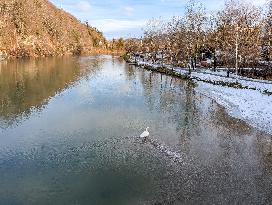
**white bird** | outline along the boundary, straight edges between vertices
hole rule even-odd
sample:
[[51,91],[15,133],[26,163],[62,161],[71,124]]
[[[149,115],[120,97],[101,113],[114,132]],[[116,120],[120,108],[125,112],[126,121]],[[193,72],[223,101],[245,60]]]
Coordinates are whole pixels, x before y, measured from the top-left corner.
[[140,137],[143,141],[144,143],[147,139],[148,136],[149,138],[149,132],[148,131],[149,127],[147,127],[145,131],[140,135]]

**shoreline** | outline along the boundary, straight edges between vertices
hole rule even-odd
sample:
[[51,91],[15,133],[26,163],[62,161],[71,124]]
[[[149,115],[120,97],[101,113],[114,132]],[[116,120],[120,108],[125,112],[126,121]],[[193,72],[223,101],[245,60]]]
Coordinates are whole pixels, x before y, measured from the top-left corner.
[[169,66],[154,65],[150,63],[142,62],[138,61],[134,62],[128,61],[126,58],[126,62],[144,69],[176,77],[185,80],[189,80],[196,84],[195,89],[197,92],[216,101],[219,105],[223,106],[227,113],[234,118],[242,120],[251,126],[272,136],[272,81],[260,80],[234,76],[228,77],[220,75],[215,75],[209,72],[199,72],[193,69],[189,75],[188,69],[176,68]]
[[8,60],[25,59],[34,59],[45,58],[56,57],[73,56],[81,56],[98,55],[115,55],[122,56],[123,52],[124,51],[112,50],[92,50],[94,51],[86,52],[81,53],[83,54],[76,55],[72,53],[55,54],[45,55],[39,55],[21,56],[5,55],[0,55],[0,62],[6,61]]

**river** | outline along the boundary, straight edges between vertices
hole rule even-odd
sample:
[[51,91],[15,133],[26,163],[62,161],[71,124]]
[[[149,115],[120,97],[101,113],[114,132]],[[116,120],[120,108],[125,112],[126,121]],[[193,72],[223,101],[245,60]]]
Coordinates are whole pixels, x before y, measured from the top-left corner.
[[[99,56],[47,58],[41,59],[0,62],[0,204],[32,205],[37,204],[90,204],[97,205],[176,204],[269,204],[272,200],[272,136],[259,131],[240,120],[230,117],[222,107],[212,100],[196,92],[192,83],[172,77],[155,73],[131,66],[115,56]],[[142,143],[138,136],[144,131],[146,127],[150,127],[150,141]]]

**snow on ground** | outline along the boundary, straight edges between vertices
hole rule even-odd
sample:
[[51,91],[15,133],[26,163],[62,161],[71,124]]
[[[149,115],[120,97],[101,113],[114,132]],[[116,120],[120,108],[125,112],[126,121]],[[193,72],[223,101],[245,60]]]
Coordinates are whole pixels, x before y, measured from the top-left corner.
[[198,82],[198,86],[196,87],[196,91],[209,97],[213,98],[218,103],[226,108],[230,115],[236,118],[241,119],[245,121],[255,127],[272,135],[272,97],[261,93],[255,90],[242,89],[238,89],[209,84],[208,83]]
[[[205,69],[197,69],[191,72],[191,77],[197,84],[196,91],[209,97],[215,100],[219,104],[225,107],[229,114],[234,117],[245,121],[251,125],[267,133],[272,134],[272,96],[263,93],[268,92],[272,92],[272,82],[270,81],[254,79],[238,76],[231,73],[229,79],[226,74],[226,69],[221,69],[215,72]],[[247,87],[249,89],[241,89],[229,87],[207,83],[202,82],[201,80],[216,82],[220,81],[224,82],[233,83],[240,83],[243,87]],[[168,64],[167,69],[173,69],[177,73],[184,74],[188,74],[188,69],[182,68],[174,68]],[[141,65],[147,65],[152,66],[155,68],[159,67],[159,65],[155,65],[151,63],[141,62],[137,62]]]
[[[205,69],[196,69],[191,72],[191,78],[193,79],[209,81],[217,82],[221,81],[222,82],[234,83],[238,83],[242,85],[243,87],[247,87],[249,89],[255,89],[263,93],[266,92],[272,92],[272,81],[253,79],[249,78],[240,76],[236,76],[235,74],[230,74],[230,77],[227,77],[227,74],[226,69],[221,69],[215,72],[211,70]],[[177,73],[184,74],[184,75],[188,73],[188,69],[182,68],[174,68],[170,66],[172,65],[166,65],[165,67],[169,69],[174,69]],[[153,64],[149,62],[143,62],[141,61],[137,63],[140,65],[147,65],[156,68],[160,67],[160,65]]]
[[271,92],[272,92],[272,83],[271,81],[252,79],[233,75],[232,74],[230,78],[226,77],[226,75],[222,75],[222,72],[219,73],[221,74],[217,74],[217,72],[210,73],[205,71],[206,72],[202,72],[196,71],[197,72],[192,72],[191,76],[194,78],[198,78],[202,80],[216,81],[220,81],[232,83],[236,83],[236,82],[240,83],[243,87],[247,87],[250,89],[255,89],[261,92],[266,92],[264,91]]

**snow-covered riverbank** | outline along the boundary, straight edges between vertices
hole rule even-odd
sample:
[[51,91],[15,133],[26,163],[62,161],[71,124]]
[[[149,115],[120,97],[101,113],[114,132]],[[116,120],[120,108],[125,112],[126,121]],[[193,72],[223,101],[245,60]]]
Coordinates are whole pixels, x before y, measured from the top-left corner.
[[[224,69],[218,72],[213,72],[209,70],[198,69],[191,72],[190,78],[197,84],[196,91],[217,101],[216,102],[225,107],[229,114],[234,117],[245,121],[251,125],[257,128],[270,134],[272,134],[272,83],[271,81],[252,79],[239,76],[236,76],[232,74],[228,78]],[[167,69],[172,70],[177,74],[188,76],[188,69],[180,68],[174,68],[170,66],[166,66]],[[149,63],[139,62],[138,63],[139,66],[150,66],[154,69],[161,67],[158,65],[153,65]]]
[[226,76],[225,72],[219,72],[219,74],[216,73],[218,72],[212,72],[208,70],[209,71],[200,71],[192,72],[191,76],[193,77],[191,78],[201,81],[208,81],[215,82],[214,85],[217,82],[223,82],[235,84],[239,84],[242,88],[247,89],[256,90],[260,92],[265,94],[270,93],[272,93],[272,82],[271,82],[264,80],[251,79],[249,78],[238,76],[231,74],[229,78],[227,77]]
[[208,83],[198,82],[197,84],[196,91],[209,97],[213,98],[216,102],[225,107],[229,114],[234,117],[245,121],[251,125],[259,129],[268,133],[272,134],[272,96],[265,95],[258,91],[257,90],[241,89],[213,85]]

